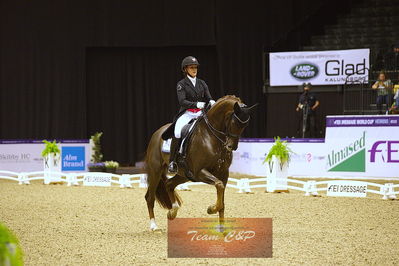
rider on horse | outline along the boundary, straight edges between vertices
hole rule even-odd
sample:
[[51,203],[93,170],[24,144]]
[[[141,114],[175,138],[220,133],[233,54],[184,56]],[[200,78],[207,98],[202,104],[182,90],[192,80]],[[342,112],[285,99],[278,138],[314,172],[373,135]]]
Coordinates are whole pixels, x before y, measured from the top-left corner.
[[177,95],[180,106],[180,110],[176,117],[177,119],[175,123],[174,133],[176,140],[172,142],[170,153],[170,160],[168,169],[169,175],[173,176],[177,174],[178,169],[176,161],[177,154],[181,143],[181,130],[189,121],[202,115],[200,111],[205,107],[207,101],[212,105],[215,103],[210,94],[207,84],[201,79],[197,78],[197,74],[199,63],[197,59],[193,56],[189,56],[184,58],[181,64],[181,69],[185,78],[177,82]]

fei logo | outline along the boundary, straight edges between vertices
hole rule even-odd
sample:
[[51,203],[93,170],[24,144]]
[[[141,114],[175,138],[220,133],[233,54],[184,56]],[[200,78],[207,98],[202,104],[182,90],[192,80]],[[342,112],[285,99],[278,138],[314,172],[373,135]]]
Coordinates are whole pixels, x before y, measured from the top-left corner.
[[374,163],[376,162],[376,157],[379,153],[379,155],[377,158],[381,158],[382,162],[389,163],[399,163],[399,141],[376,141],[368,151],[370,154],[370,163]]
[[85,169],[85,147],[81,146],[77,147],[62,147],[62,171],[84,171]]

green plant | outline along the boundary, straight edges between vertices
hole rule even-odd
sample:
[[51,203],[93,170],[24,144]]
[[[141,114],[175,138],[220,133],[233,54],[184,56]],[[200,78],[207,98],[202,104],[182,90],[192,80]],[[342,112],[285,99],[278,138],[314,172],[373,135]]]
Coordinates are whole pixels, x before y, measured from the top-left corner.
[[288,146],[287,141],[281,141],[280,137],[276,137],[278,138],[273,138],[275,139],[275,143],[274,144],[270,149],[263,163],[267,163],[266,162],[270,163],[273,155],[277,157],[280,161],[282,165],[286,163],[289,163],[292,152],[293,153],[291,149]]
[[93,152],[91,160],[94,163],[98,163],[102,161],[103,155],[101,152],[101,142],[100,140],[103,133],[101,132],[96,132],[95,134],[91,136],[91,139],[93,143]]
[[105,163],[105,167],[108,168],[115,168],[115,169],[119,167],[119,163],[115,161],[106,161]]
[[60,154],[60,150],[55,140],[52,142],[46,141],[48,140],[43,140],[43,144],[44,143],[46,144],[44,150],[42,152],[42,157],[46,157],[51,154],[55,155]]
[[13,265],[18,266],[23,265],[23,253],[21,248],[20,247],[19,242],[14,233],[10,230],[4,225],[0,223],[0,265]]

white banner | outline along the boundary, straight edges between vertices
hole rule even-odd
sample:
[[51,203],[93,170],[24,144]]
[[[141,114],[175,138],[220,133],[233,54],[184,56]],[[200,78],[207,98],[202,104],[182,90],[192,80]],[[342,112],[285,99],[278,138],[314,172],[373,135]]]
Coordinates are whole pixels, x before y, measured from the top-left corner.
[[352,197],[366,197],[367,195],[367,184],[366,182],[356,181],[340,180],[332,181],[328,182],[327,187],[327,196]]
[[[43,171],[44,164],[43,163],[43,159],[41,153],[45,146],[45,144],[40,140],[0,140],[0,170],[19,172]],[[82,172],[87,171],[87,164],[90,160],[91,156],[91,147],[88,140],[60,140],[59,147],[61,151],[61,171],[66,172],[70,171],[77,172]]]
[[370,49],[353,49],[351,50],[317,51],[307,52],[282,52],[269,54],[270,86],[297,86],[309,81],[314,85],[337,85],[344,84],[347,79],[351,82],[361,80],[368,81],[368,77],[369,59]]
[[[324,146],[324,139],[288,139],[289,143],[289,148],[294,152],[291,157],[288,170],[288,176],[317,176],[320,172],[324,172],[324,163],[325,159]],[[233,161],[230,168],[230,172],[242,173],[245,174],[259,176],[266,176],[267,167],[263,162],[268,152],[274,143],[274,139],[241,139],[237,149],[233,154]]]
[[326,126],[326,167],[327,175],[353,177],[374,177],[399,178],[399,117],[394,115],[377,116],[327,116]]

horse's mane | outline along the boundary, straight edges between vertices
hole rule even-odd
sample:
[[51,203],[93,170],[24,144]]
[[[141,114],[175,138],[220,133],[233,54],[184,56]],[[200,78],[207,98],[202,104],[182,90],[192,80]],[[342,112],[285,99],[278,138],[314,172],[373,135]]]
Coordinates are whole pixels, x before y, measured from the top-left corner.
[[218,103],[226,100],[236,101],[240,103],[242,103],[242,100],[238,97],[237,97],[234,95],[226,95],[222,97],[217,100]]

